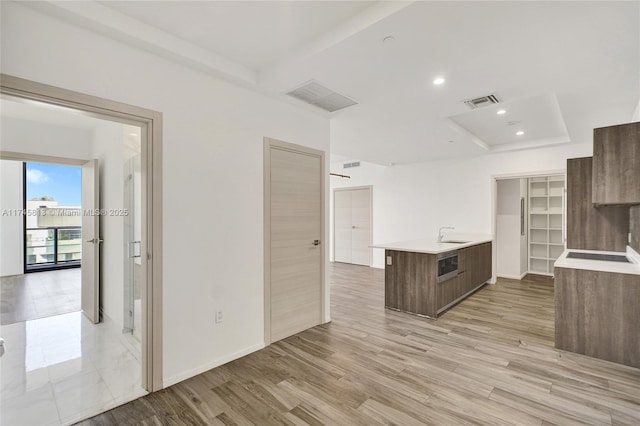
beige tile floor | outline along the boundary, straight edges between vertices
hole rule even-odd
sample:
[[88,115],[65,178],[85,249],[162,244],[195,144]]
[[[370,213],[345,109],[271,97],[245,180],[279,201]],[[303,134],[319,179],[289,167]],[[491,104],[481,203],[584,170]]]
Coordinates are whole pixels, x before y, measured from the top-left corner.
[[80,310],[80,298],[81,268],[59,270],[4,277],[0,277],[0,324],[6,325],[18,322],[76,311]]
[[79,312],[65,314],[0,326],[0,335],[5,339],[4,352],[0,357],[0,425],[50,425],[71,424],[146,394],[140,385],[141,379],[141,367],[138,358],[119,331],[110,323],[92,324]]

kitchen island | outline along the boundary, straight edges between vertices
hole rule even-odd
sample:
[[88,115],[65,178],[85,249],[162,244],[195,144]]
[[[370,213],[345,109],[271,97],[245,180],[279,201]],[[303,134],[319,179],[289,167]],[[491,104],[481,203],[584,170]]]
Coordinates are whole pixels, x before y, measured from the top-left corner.
[[479,237],[437,242],[425,240],[416,240],[376,245],[372,248],[385,249],[385,308],[433,318],[465,298],[480,288],[491,278],[492,260],[492,245],[490,236]]

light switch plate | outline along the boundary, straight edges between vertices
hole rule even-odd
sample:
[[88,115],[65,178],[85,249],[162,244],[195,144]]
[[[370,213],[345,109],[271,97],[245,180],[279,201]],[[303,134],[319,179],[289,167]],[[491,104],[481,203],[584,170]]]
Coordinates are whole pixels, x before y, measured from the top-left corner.
[[392,257],[390,256],[386,256],[386,264],[388,265],[392,265]]

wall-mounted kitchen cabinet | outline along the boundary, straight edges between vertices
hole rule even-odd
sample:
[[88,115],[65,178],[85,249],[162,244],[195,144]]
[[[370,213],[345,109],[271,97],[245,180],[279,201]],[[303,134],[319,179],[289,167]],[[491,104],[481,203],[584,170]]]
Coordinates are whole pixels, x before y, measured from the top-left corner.
[[554,262],[564,250],[563,215],[564,175],[530,178],[529,183],[529,272],[536,274],[552,275]]
[[593,203],[597,205],[605,205],[618,204],[623,205],[640,204],[640,122],[626,124],[594,129],[593,160]]
[[567,248],[574,249],[613,251],[622,252],[626,250],[629,228],[629,208],[625,206],[608,206],[594,207],[592,200],[592,178],[593,162],[591,157],[567,160]]

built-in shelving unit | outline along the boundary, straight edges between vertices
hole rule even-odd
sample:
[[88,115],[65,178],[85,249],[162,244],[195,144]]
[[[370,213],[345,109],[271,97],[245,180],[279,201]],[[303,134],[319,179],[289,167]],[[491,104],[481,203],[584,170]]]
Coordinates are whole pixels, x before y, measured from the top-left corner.
[[564,233],[564,189],[565,185],[564,176],[560,175],[543,177],[529,178],[529,261],[529,273],[545,275],[553,275],[553,265],[556,259],[561,255],[565,248]]

